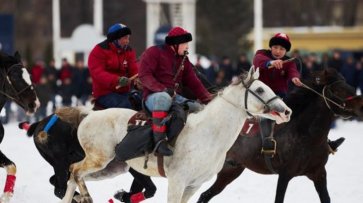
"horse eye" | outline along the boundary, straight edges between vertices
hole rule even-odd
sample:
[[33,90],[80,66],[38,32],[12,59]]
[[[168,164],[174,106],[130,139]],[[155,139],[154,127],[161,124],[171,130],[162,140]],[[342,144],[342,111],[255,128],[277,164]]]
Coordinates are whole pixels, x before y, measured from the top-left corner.
[[256,93],[260,94],[260,96],[263,92],[264,94],[264,89],[261,87],[260,87],[256,89]]

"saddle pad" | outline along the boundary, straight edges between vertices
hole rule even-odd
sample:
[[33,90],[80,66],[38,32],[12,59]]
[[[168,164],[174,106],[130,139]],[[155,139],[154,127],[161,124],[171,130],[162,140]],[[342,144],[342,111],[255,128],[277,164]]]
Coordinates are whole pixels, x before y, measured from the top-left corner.
[[151,119],[143,109],[142,111],[140,111],[136,113],[130,118],[128,122],[128,126],[134,126],[132,125],[138,126],[151,125]]
[[259,123],[257,119],[253,118],[246,120],[240,133],[240,136],[254,137],[255,136],[259,133],[260,129],[259,127]]

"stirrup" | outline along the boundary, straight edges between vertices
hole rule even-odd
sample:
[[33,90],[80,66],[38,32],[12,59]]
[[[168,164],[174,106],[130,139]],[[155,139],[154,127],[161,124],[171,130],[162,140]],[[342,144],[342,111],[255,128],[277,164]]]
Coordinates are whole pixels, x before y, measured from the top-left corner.
[[263,142],[268,139],[270,141],[273,143],[273,149],[265,149],[263,145],[263,144],[262,142],[261,154],[263,154],[272,158],[273,158],[276,153],[276,148],[277,144],[276,140],[272,137],[266,137],[263,141]]
[[[165,139],[161,139],[163,140],[160,140],[156,143],[154,148],[152,152],[155,156],[159,155],[164,156],[171,156],[173,155],[173,151],[172,150],[168,148],[167,144],[167,140]],[[162,142],[166,142],[166,148],[171,151],[171,154],[163,154],[158,151],[160,146]]]

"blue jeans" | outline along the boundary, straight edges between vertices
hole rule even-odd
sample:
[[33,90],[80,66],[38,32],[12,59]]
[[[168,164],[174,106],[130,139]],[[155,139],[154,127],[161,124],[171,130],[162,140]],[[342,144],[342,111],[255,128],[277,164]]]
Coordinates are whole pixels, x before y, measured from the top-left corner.
[[130,108],[131,110],[131,105],[128,98],[128,93],[118,94],[120,93],[109,93],[111,94],[104,95],[100,97],[97,99],[97,103],[103,107],[104,108]]
[[[172,103],[172,99],[168,93],[164,92],[159,92],[151,94],[146,98],[145,104],[148,110],[152,112],[155,111],[169,111],[170,108]],[[182,96],[177,94],[174,99],[175,102],[179,104],[187,104],[190,112],[194,112],[203,109],[203,106],[197,102],[192,100],[187,99]]]

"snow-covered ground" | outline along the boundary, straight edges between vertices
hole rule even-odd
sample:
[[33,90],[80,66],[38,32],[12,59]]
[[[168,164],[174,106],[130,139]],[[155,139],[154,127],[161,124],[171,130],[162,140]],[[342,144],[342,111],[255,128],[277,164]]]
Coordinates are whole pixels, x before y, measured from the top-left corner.
[[[5,136],[0,148],[6,155],[16,163],[17,167],[17,178],[15,188],[15,192],[12,202],[17,203],[50,203],[59,201],[53,194],[53,187],[49,183],[49,178],[53,173],[51,166],[46,163],[42,158],[36,149],[32,139],[28,138],[25,132],[18,129],[16,123],[5,124]],[[333,139],[343,136],[346,137],[345,143],[341,146],[338,153],[330,158],[326,166],[328,173],[328,188],[333,203],[360,203],[363,199],[363,152],[359,150],[363,147],[363,124],[355,121],[338,121],[336,129],[331,130],[329,137]],[[246,169],[243,174],[231,184],[219,195],[210,201],[217,203],[223,202],[227,203],[257,203],[274,202],[274,198],[277,179],[276,175],[263,175],[257,174]],[[128,189],[132,180],[131,175],[125,174],[112,179],[95,182],[87,182],[90,193],[95,203],[107,203],[109,199],[113,196],[114,192],[122,188]],[[305,177],[299,177],[292,180],[289,185],[285,199],[286,203],[305,203],[320,202],[312,182]],[[161,203],[166,202],[167,186],[167,181],[163,178],[153,178],[158,188],[156,195],[151,199],[144,202],[146,203]],[[202,187],[192,198],[190,202],[196,202],[200,194],[208,188],[213,183],[214,179],[202,185]],[[2,189],[5,182],[6,175],[5,170],[0,170],[0,189]]]

